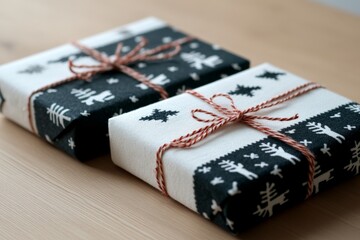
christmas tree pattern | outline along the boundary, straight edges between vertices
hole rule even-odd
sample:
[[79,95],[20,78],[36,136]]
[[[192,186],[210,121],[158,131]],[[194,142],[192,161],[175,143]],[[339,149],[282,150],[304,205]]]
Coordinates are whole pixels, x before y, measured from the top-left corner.
[[37,74],[42,73],[45,69],[45,67],[41,65],[31,65],[29,66],[25,69],[18,71],[18,73],[23,74]]
[[264,73],[256,76],[258,78],[263,78],[268,79],[279,80],[278,77],[284,75],[285,75],[285,73],[279,72],[275,72],[267,71],[267,69]]
[[254,92],[255,90],[259,90],[262,88],[258,86],[250,87],[249,87],[238,85],[237,85],[235,90],[229,92],[229,94],[234,95],[242,95],[250,97],[252,97],[254,96]]
[[169,118],[169,116],[175,116],[180,112],[176,111],[171,111],[156,109],[154,109],[151,115],[144,117],[140,118],[139,120],[143,121],[160,120],[162,122],[167,122]]
[[355,143],[354,147],[349,150],[352,152],[352,159],[354,159],[354,161],[352,160],[350,160],[350,163],[344,167],[345,170],[350,171],[355,171],[357,175],[358,173],[359,175],[360,163],[360,141],[358,142],[355,141]]
[[288,190],[279,195],[276,191],[274,183],[270,184],[267,181],[266,185],[266,189],[264,191],[260,191],[261,199],[262,197],[261,204],[265,204],[265,206],[261,208],[261,205],[257,205],[257,209],[253,214],[253,215],[257,215],[262,217],[266,217],[267,214],[269,217],[273,215],[273,210],[274,206],[278,205],[282,205],[287,202],[286,196],[285,195],[290,191]]
[[65,128],[65,124],[64,121],[66,121],[70,122],[71,120],[71,118],[70,117],[65,115],[69,110],[64,107],[59,105],[55,103],[54,103],[48,108],[47,109],[47,114],[49,115],[50,121],[52,121],[56,126],[60,126],[60,125],[64,128]]
[[[332,173],[334,170],[335,169],[331,169],[325,172],[323,172],[317,162],[315,164],[315,168],[313,184],[313,191],[316,195],[318,193],[320,189],[319,190],[320,183],[327,182],[333,179]],[[306,182],[305,181],[302,185],[307,187],[308,183]]]

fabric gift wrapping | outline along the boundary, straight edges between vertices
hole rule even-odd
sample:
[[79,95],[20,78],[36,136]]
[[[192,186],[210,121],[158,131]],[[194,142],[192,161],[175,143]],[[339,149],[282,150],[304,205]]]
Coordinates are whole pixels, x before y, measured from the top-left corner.
[[[309,164],[303,155],[290,146],[242,123],[234,123],[225,126],[189,148],[171,148],[164,153],[162,160],[168,195],[172,198],[224,228],[235,233],[243,230],[298,202],[305,200],[307,193],[307,182],[309,171]],[[311,196],[341,180],[358,174],[360,166],[360,105],[344,97],[323,88],[319,88],[278,105],[253,113],[260,116],[287,117],[299,114],[299,119],[284,122],[256,120],[265,126],[291,137],[308,148],[316,156],[313,186]],[[188,93],[185,93],[170,99],[146,106],[137,110],[109,120],[109,128],[111,153],[114,163],[155,187],[159,189],[156,178],[156,154],[160,146],[208,124],[192,119],[191,110],[201,109],[221,115],[208,104]],[[308,81],[267,63],[256,67],[196,89],[196,91],[208,98],[217,93],[227,93],[232,97],[238,109],[247,109],[303,84]],[[219,99],[215,102],[226,107],[227,102]]]
[[[31,105],[33,125],[36,133],[67,153],[81,160],[85,160],[109,152],[109,146],[107,132],[107,121],[111,117],[160,100],[159,93],[119,71],[110,71],[101,74],[97,74],[88,82],[78,80],[35,94],[32,98]],[[176,56],[166,60],[139,62],[128,66],[145,75],[153,83],[162,86],[171,96],[183,91],[188,88],[194,88],[216,80],[223,76],[233,74],[249,67],[249,61],[223,50],[216,45],[209,44],[197,39],[194,39],[181,45],[181,50]],[[28,117],[27,103],[30,94],[35,90],[73,75],[68,69],[68,59],[71,58],[75,64],[88,64],[93,65],[97,63],[93,58],[83,53],[72,45],[68,44],[59,47],[0,67],[0,90],[3,101],[2,111],[5,116],[27,129],[31,129]],[[111,56],[119,42],[123,42],[122,55],[127,54],[144,37],[148,40],[148,44],[143,49],[152,49],[158,46],[182,38],[186,35],[156,18],[148,18],[80,41],[83,45],[94,48]]]

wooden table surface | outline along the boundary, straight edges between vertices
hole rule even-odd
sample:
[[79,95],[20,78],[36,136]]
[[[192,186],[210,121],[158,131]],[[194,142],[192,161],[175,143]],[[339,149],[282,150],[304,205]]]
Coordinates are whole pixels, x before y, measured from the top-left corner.
[[[341,184],[237,236],[233,236],[174,201],[163,197],[159,192],[112,164],[109,156],[97,159],[86,164],[80,163],[48,145],[42,140],[7,120],[0,113],[0,239],[292,239],[360,239],[360,177]],[[4,63],[77,39],[84,37],[151,15],[159,17],[184,30],[251,59],[253,66],[263,62],[270,62],[306,78],[320,83],[335,91],[356,101],[360,101],[360,18],[349,14],[304,0],[285,1],[281,0],[221,0],[183,0],[179,1],[157,0],[139,0],[135,1],[119,0],[88,1],[70,0],[55,1],[43,0],[24,1],[20,0],[0,0],[0,63]]]

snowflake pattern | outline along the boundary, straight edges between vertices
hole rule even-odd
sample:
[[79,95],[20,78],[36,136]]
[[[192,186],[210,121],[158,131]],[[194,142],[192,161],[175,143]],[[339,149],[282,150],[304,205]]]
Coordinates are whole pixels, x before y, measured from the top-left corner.
[[256,167],[258,167],[263,168],[268,166],[270,165],[264,162],[261,162],[253,165]]
[[111,84],[109,85],[114,84],[115,84],[119,82],[119,79],[114,78],[110,78],[106,80],[108,84]]
[[212,212],[213,215],[217,215],[218,213],[222,212],[222,209],[220,205],[218,205],[218,204],[213,198],[211,206]]
[[196,73],[190,73],[190,77],[195,81],[199,81],[200,79],[199,75]]
[[309,146],[309,144],[313,144],[311,143],[313,142],[306,139],[303,140],[299,142],[305,146]]
[[181,87],[177,89],[176,94],[177,95],[179,95],[185,93],[186,91],[187,90],[185,85],[182,85]]
[[76,146],[74,141],[73,138],[69,138],[68,141],[68,146],[73,150]]
[[174,66],[170,66],[172,67],[168,67],[168,71],[171,72],[175,72],[179,70],[178,67]]
[[356,126],[348,125],[343,128],[346,129],[350,131],[353,131],[351,130],[356,129]]
[[123,109],[121,108],[120,107],[119,111],[114,113],[113,116],[113,117],[118,116],[122,114],[123,114]]
[[234,230],[234,222],[227,218],[226,219],[226,225],[232,230]]
[[51,88],[46,91],[48,93],[56,93],[57,91],[57,89],[56,89]]
[[255,159],[259,158],[259,155],[254,153],[251,153],[249,154],[242,155],[246,158]]
[[148,65],[145,64],[147,63],[141,62],[137,64],[138,68],[144,68]]
[[211,167],[205,167],[205,166],[201,168],[197,171],[205,174],[211,171]]
[[45,135],[45,137],[46,141],[50,143],[50,144],[54,144],[54,143],[50,137],[49,135]]
[[242,69],[242,68],[238,63],[234,63],[231,65],[234,70],[241,71]]
[[140,100],[134,95],[133,95],[129,97],[129,99],[132,103],[136,103]]
[[296,130],[297,129],[292,129],[285,132],[288,134],[295,134]]
[[340,118],[341,116],[341,112],[339,112],[335,114],[331,116],[329,117],[331,118]]
[[228,77],[228,75],[223,73],[221,74],[220,75],[221,80],[222,79]]
[[282,170],[277,166],[279,165],[275,165],[273,169],[270,173],[273,175],[278,176],[281,178],[283,178],[283,175],[281,174]]
[[121,50],[123,53],[126,53],[130,51],[131,50],[130,46],[123,46]]
[[91,114],[86,110],[85,110],[79,114],[83,116],[85,117],[89,117]]
[[210,183],[211,183],[211,185],[215,186],[216,185],[224,183],[224,179],[223,181],[222,177],[214,177],[216,178],[212,179]]
[[199,47],[199,43],[195,42],[191,42],[193,43],[190,43],[189,47],[192,49],[195,49]]
[[172,40],[172,38],[168,36],[162,38],[162,42],[166,44],[167,43],[171,42]]
[[330,148],[326,145],[328,144],[324,143],[322,148],[320,150],[322,153],[327,155],[331,157]]
[[228,194],[232,196],[236,195],[241,193],[241,192],[238,188],[238,184],[235,180],[232,184],[232,188],[228,190]]

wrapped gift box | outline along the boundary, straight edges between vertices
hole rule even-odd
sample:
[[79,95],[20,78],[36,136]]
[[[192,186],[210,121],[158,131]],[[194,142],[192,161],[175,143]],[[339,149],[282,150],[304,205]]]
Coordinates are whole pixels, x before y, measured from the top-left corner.
[[[303,201],[307,195],[309,167],[308,162],[303,155],[290,146],[242,123],[234,123],[225,126],[189,148],[173,148],[166,151],[162,160],[168,195],[229,231],[238,232],[251,226],[298,202]],[[297,142],[307,147],[316,157],[315,172],[312,191],[310,187],[309,195],[315,194],[341,180],[358,174],[360,167],[360,105],[344,97],[323,88],[319,88],[278,105],[260,111],[253,114],[275,117],[288,117],[299,113],[299,119],[284,122],[260,120],[256,120],[268,127],[293,138]],[[117,165],[159,189],[156,178],[156,154],[159,147],[208,124],[194,120],[190,112],[194,109],[201,109],[222,115],[202,100],[188,93],[184,93],[173,98],[144,107],[132,112],[110,119],[109,128],[112,160]],[[208,98],[217,93],[227,93],[232,97],[238,109],[247,109],[303,84],[308,81],[269,64],[264,64],[196,89],[196,91]],[[229,103],[218,99],[222,106]]]
[[[67,153],[81,160],[85,160],[109,152],[109,146],[107,132],[107,121],[110,117],[124,113],[159,100],[159,93],[125,74],[119,71],[111,71],[97,74],[88,82],[78,80],[45,90],[35,94],[30,101],[31,106],[27,107],[31,93],[47,85],[52,84],[73,75],[69,70],[68,63],[69,57],[76,64],[98,64],[95,60],[72,45],[67,44],[21,60],[0,66],[0,90],[3,100],[2,111],[5,116],[27,129],[31,130],[31,124],[36,133]],[[188,88],[194,88],[248,68],[250,61],[223,50],[215,45],[209,44],[197,39],[182,44],[180,52],[170,59],[155,61],[140,61],[128,66],[146,76],[152,83],[162,86],[171,96],[183,91]],[[128,54],[141,40],[144,36],[149,42],[141,51],[149,50],[161,45],[183,38],[185,34],[155,18],[149,18],[79,41],[84,45],[95,49],[110,56],[114,54],[118,42],[123,42],[122,55]],[[32,125],[29,120],[29,109],[32,110],[31,115]]]

